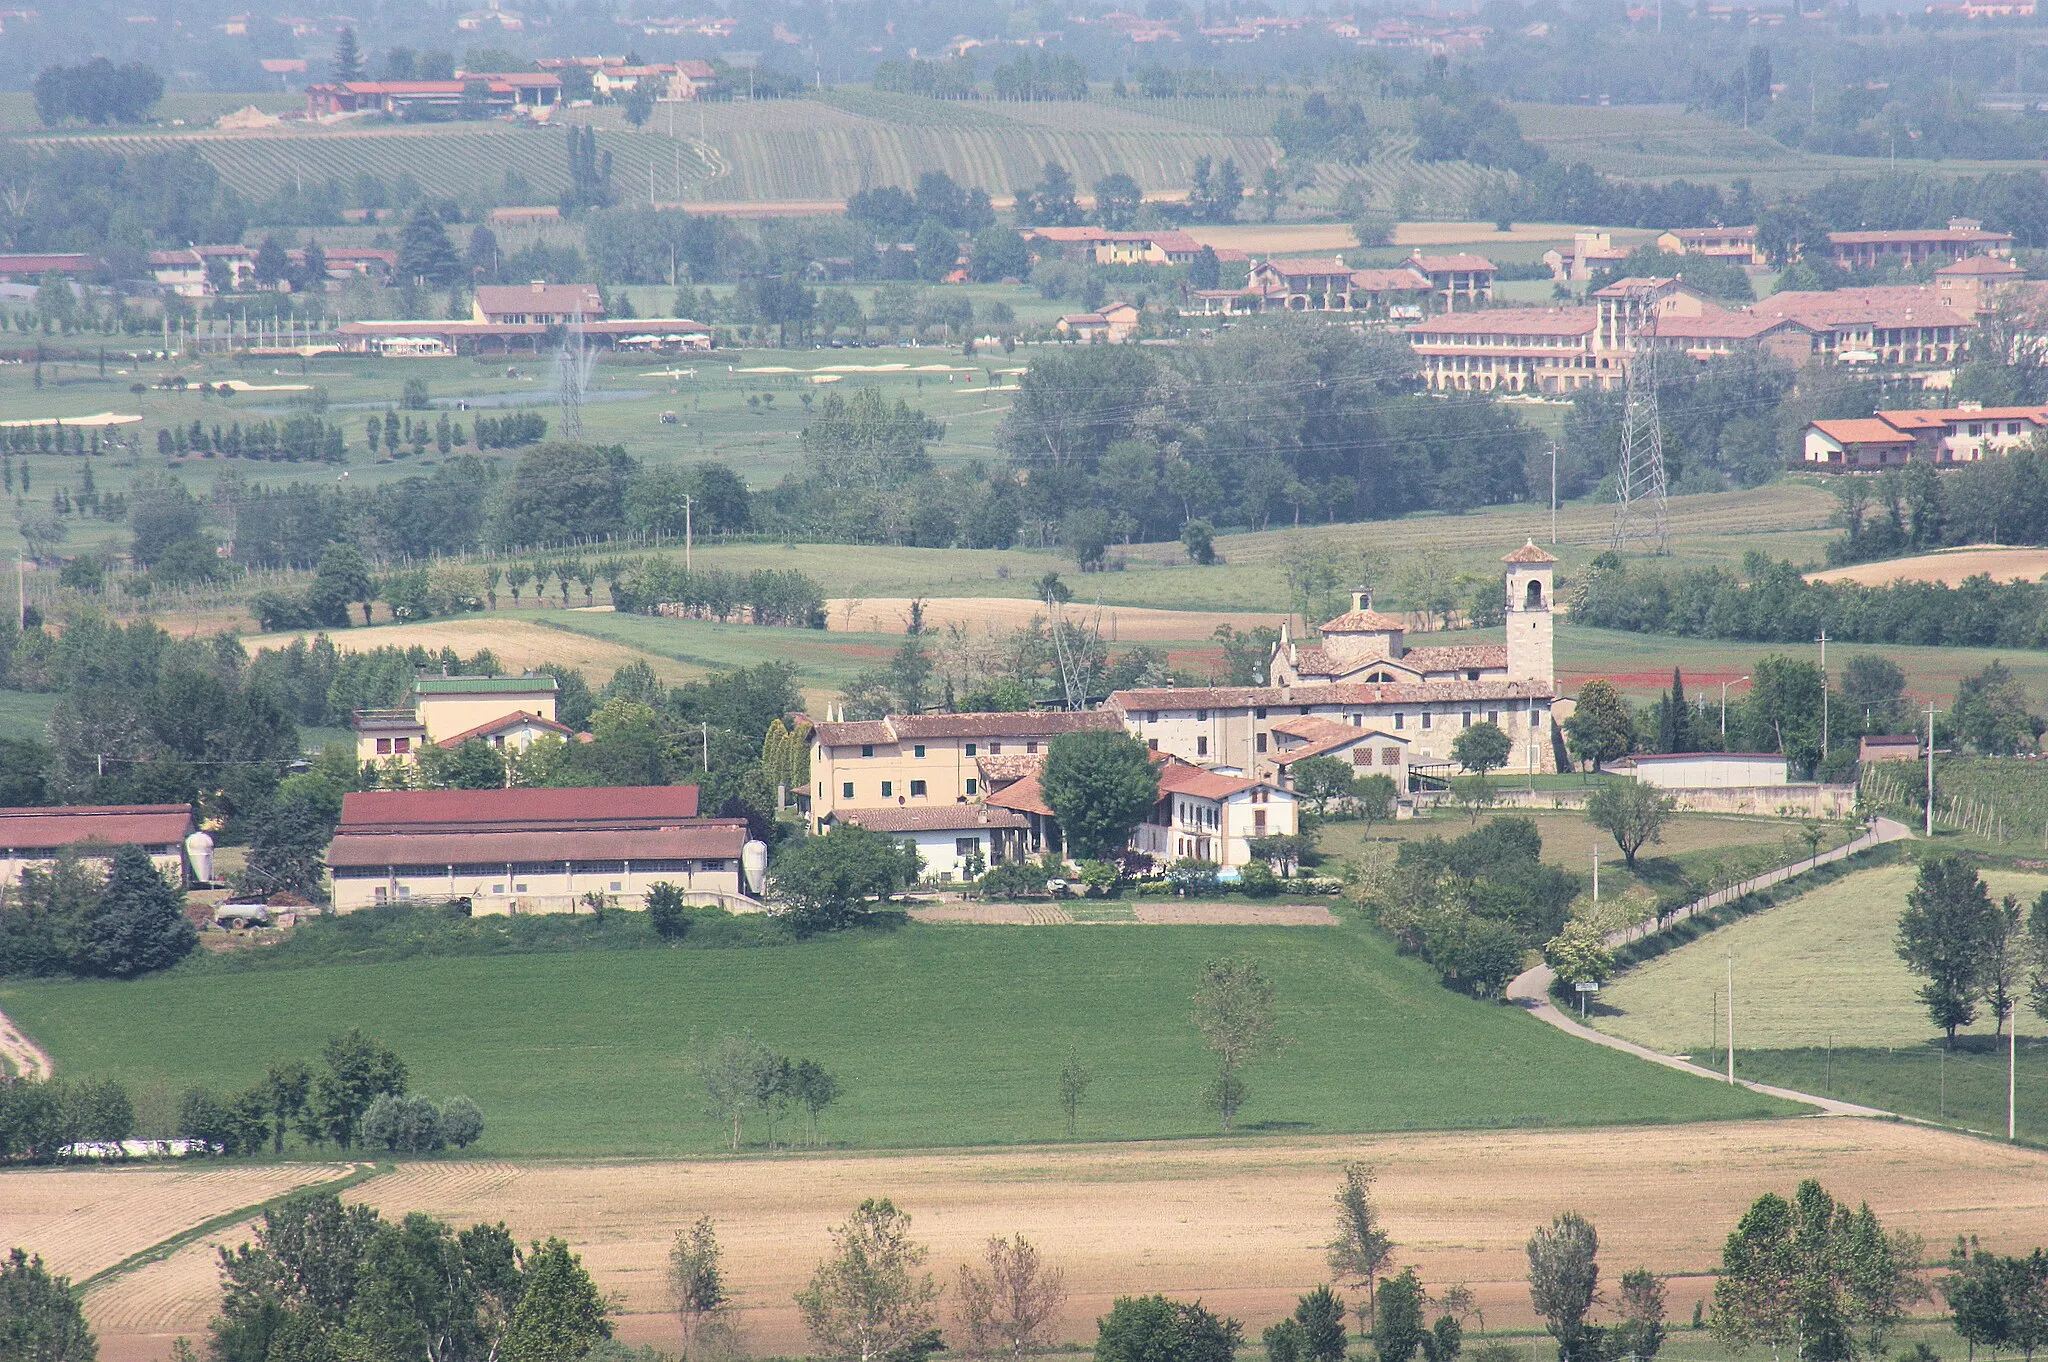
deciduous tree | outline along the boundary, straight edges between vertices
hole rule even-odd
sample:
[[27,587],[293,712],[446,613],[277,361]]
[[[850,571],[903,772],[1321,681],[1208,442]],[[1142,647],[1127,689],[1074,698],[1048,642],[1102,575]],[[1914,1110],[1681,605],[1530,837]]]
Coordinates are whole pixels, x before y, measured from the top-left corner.
[[544,1244],[535,1242],[520,1263],[522,1288],[497,1352],[498,1362],[575,1362],[612,1335],[610,1302],[601,1294],[580,1260],[562,1239],[551,1237]]
[[1603,763],[1627,755],[1634,745],[1634,724],[1626,703],[1610,682],[1596,679],[1584,683],[1573,713],[1565,721],[1567,741],[1574,759],[1589,763],[1596,772]]
[[1530,1293],[1533,1307],[1559,1345],[1561,1362],[1575,1362],[1582,1356],[1586,1317],[1598,1299],[1598,1234],[1593,1224],[1578,1213],[1568,1211],[1554,1218],[1551,1227],[1538,1229],[1527,1245]]
[[1953,1047],[1956,1030],[1974,1020],[1985,967],[1986,948],[1996,911],[1977,872],[1954,855],[1942,855],[1923,863],[1900,920],[1896,949],[1911,971],[1925,980],[1917,993],[1934,1023],[1945,1031],[1948,1044]]
[[1676,809],[1675,800],[1645,782],[1635,779],[1609,781],[1593,792],[1585,805],[1588,822],[1612,836],[1631,870],[1635,869],[1637,855],[1644,844],[1661,842],[1662,829]]
[[960,1267],[957,1291],[959,1325],[968,1342],[963,1350],[971,1357],[1005,1357],[1020,1362],[1026,1351],[1044,1347],[1052,1342],[1051,1331],[1067,1298],[1062,1271],[1044,1265],[1037,1249],[1020,1235],[1008,1240],[996,1236],[985,1242],[982,1265],[964,1264]]
[[1159,1295],[1117,1298],[1109,1314],[1098,1320],[1098,1335],[1093,1362],[1232,1362],[1242,1339],[1242,1327],[1238,1320],[1214,1315],[1198,1303],[1177,1302]]
[[702,1215],[690,1228],[677,1231],[669,1253],[667,1275],[671,1303],[680,1320],[683,1356],[687,1358],[702,1329],[727,1309],[729,1302],[722,1265],[722,1253],[711,1217]]
[[1452,743],[1452,755],[1467,771],[1483,776],[1506,765],[1513,750],[1512,740],[1497,724],[1482,720],[1462,729]]
[[47,1272],[40,1257],[29,1256],[16,1246],[0,1264],[0,1360],[7,1362],[97,1362],[97,1344],[68,1278]]
[[1362,1327],[1370,1332],[1376,1319],[1376,1288],[1379,1277],[1391,1261],[1394,1242],[1384,1229],[1370,1193],[1376,1176],[1371,1164],[1352,1162],[1345,1166],[1343,1183],[1335,1197],[1338,1215],[1338,1233],[1327,1247],[1326,1260],[1340,1281],[1351,1280],[1365,1287],[1366,1299],[1360,1310]]
[[939,1290],[930,1273],[922,1270],[928,1250],[908,1237],[910,1218],[886,1199],[864,1201],[847,1221],[832,1230],[834,1253],[817,1267],[809,1284],[794,1297],[804,1323],[815,1344],[828,1355],[871,1362],[928,1334],[934,1327]]
[[918,878],[918,863],[915,848],[852,824],[840,823],[824,835],[802,838],[786,843],[770,867],[769,894],[782,905],[785,918],[799,935],[842,929],[857,922],[871,911],[871,900],[882,900]]
[[1256,963],[1222,958],[1207,963],[1193,999],[1193,1022],[1218,1060],[1218,1072],[1205,1093],[1206,1105],[1219,1113],[1225,1133],[1231,1129],[1234,1117],[1248,1095],[1242,1069],[1251,1061],[1277,1052],[1285,1043],[1277,1030],[1276,984]]
[[1111,860],[1124,849],[1133,830],[1158,800],[1158,775],[1144,744],[1120,731],[1093,730],[1059,735],[1052,740],[1041,776],[1041,788],[1066,837],[1068,854],[1077,859]]

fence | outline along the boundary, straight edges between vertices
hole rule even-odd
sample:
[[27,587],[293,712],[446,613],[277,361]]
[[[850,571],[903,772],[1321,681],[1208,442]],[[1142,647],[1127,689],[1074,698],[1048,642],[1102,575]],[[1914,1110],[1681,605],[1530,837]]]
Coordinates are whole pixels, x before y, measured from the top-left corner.
[[[1859,787],[1867,804],[1873,807],[1897,810],[1904,816],[1917,821],[1925,817],[1925,785],[1922,767],[1915,763],[1913,777],[1902,777],[1897,768],[1905,763],[1890,763],[1864,766]],[[2007,815],[1994,803],[1974,797],[1951,794],[1944,797],[1937,788],[1933,809],[1935,825],[1974,834],[2002,846],[2015,838],[2008,835]],[[2016,837],[2020,826],[2030,826],[2015,819],[2011,825]],[[2043,843],[2048,846],[2048,827],[2043,827]]]

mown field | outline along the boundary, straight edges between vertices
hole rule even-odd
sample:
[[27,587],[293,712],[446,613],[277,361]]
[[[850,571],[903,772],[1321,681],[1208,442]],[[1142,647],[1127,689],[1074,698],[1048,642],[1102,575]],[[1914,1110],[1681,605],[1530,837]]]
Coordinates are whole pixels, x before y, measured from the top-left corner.
[[[327,1034],[359,1024],[400,1051],[420,1092],[474,1096],[491,1124],[482,1149],[491,1155],[664,1154],[717,1150],[724,1132],[704,1108],[693,1056],[715,1034],[748,1029],[779,1051],[817,1059],[843,1080],[845,1096],[824,1118],[824,1136],[842,1148],[1004,1144],[1055,1139],[1064,1131],[1054,1080],[1070,1045],[1096,1073],[1081,1121],[1090,1139],[1187,1137],[1215,1130],[1199,1099],[1212,1067],[1187,1017],[1201,963],[1223,954],[1259,962],[1277,980],[1285,1053],[1253,1067],[1242,1126],[1252,1132],[1323,1132],[1672,1121],[1786,1113],[1786,1104],[1669,1072],[1575,1041],[1514,1010],[1449,993],[1426,968],[1355,929],[996,928],[911,926],[762,949],[612,951],[236,971],[197,967],[130,983],[16,983],[0,988],[0,1009],[51,1051],[62,1073],[113,1075],[141,1088],[250,1085],[273,1057],[314,1053]],[[260,1044],[220,1044],[224,1018],[264,1017]]]

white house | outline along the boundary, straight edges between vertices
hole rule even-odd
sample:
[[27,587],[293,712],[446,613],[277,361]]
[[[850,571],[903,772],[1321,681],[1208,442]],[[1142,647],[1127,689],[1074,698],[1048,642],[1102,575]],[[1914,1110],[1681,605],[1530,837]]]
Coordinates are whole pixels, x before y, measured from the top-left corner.
[[1010,809],[978,803],[959,803],[934,806],[846,809],[828,817],[828,821],[859,826],[914,845],[920,857],[924,878],[944,884],[976,878],[969,868],[970,859],[978,853],[982,868],[1029,857],[1030,822],[1024,815]]
[[1612,764],[1606,768],[1618,774],[1631,775],[1645,783],[1667,790],[1720,789],[1784,785],[1789,783],[1787,758],[1777,753],[1678,753],[1674,754],[1640,754]]
[[1148,818],[1134,831],[1129,845],[1161,865],[1184,859],[1211,861],[1228,870],[1237,870],[1254,859],[1249,844],[1256,839],[1299,832],[1297,800],[1292,792],[1270,781],[1228,775],[1169,759],[1160,765],[1159,799]]

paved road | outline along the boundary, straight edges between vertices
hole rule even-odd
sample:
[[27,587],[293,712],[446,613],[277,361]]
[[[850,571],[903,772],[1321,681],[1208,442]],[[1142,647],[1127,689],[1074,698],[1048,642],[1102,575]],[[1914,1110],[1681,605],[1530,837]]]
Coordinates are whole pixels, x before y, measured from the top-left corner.
[[[1541,1020],[1579,1038],[1695,1076],[1724,1081],[1727,1075],[1596,1030],[1572,1019],[1554,1004],[1550,991],[1556,975],[1548,965],[1540,965],[1518,976],[1507,989],[1507,998]],[[1895,820],[1880,817],[1867,832],[1838,848],[1807,861],[1798,862],[1706,896],[1681,909],[1667,922],[1675,922],[1720,906],[1742,895],[1775,885],[1814,868],[1838,861],[1872,846],[1913,837],[1910,829]],[[1753,1091],[1814,1106],[1825,1115],[1875,1117],[1896,1115],[1887,1111],[1818,1095],[1741,1080],[1738,1074],[1737,1083]],[[1645,924],[1609,936],[1607,945],[1618,947],[1656,930],[1656,924]]]

